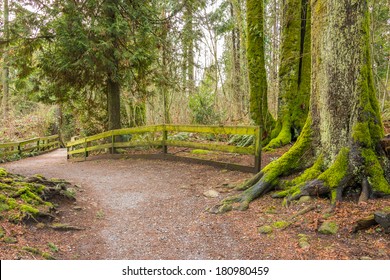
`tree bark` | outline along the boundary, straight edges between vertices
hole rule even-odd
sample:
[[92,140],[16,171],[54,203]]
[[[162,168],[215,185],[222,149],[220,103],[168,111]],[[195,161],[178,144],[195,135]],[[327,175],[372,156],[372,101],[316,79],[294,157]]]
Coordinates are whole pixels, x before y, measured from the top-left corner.
[[[266,166],[247,187],[243,193],[225,200],[220,204],[213,208],[214,212],[222,212],[236,208],[242,210],[247,209],[250,201],[272,190],[278,185],[284,189],[273,197],[285,197],[287,202],[305,195],[315,196],[328,194],[333,204],[342,199],[343,190],[347,187],[363,188],[370,198],[390,194],[390,179],[388,175],[389,161],[384,155],[380,142],[384,133],[375,92],[371,64],[369,40],[369,17],[367,1],[359,0],[342,1],[336,0],[316,0],[312,2],[312,69],[310,110],[303,130],[294,146],[280,158]],[[297,178],[287,181],[280,181],[282,177],[304,169]]]
[[119,70],[119,59],[115,53],[115,49],[119,49],[119,39],[117,34],[115,33],[114,26],[116,23],[116,14],[117,0],[116,0],[109,3],[105,3],[105,14],[109,28],[107,41],[112,41],[113,47],[107,51],[106,57],[110,62],[110,66],[107,72],[106,90],[107,96],[108,118],[108,129],[110,130],[117,129],[121,128],[120,101],[120,93]]
[[268,109],[267,94],[267,84],[264,54],[264,18],[263,14],[264,12],[263,1],[251,0],[246,0],[247,26],[247,54],[249,78],[250,90],[250,107],[251,117],[255,124],[263,126],[263,138],[268,138],[269,135],[274,125],[274,120]]

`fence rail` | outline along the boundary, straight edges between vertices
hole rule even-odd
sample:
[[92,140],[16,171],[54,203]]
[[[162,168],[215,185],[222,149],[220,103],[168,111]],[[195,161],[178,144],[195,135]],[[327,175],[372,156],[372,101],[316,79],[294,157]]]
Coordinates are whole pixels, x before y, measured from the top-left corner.
[[59,137],[57,134],[52,136],[44,137],[38,137],[26,140],[4,143],[0,143],[0,159],[5,159],[6,157],[18,154],[18,155],[22,155],[23,153],[35,151],[39,152],[48,151],[54,150],[60,146]]
[[[154,125],[147,126],[114,130],[75,140],[67,143],[67,155],[69,160],[72,156],[81,155],[86,159],[89,155],[89,152],[93,151],[102,150],[112,152],[117,148],[126,148],[146,146],[161,146],[164,154],[168,152],[168,147],[183,147],[241,154],[253,155],[255,159],[254,166],[256,172],[260,170],[261,146],[260,127],[256,126],[224,126],[180,125]],[[247,147],[240,147],[233,145],[229,145],[225,143],[213,143],[197,142],[181,139],[179,140],[169,136],[169,133],[181,133],[179,132],[222,135],[251,135],[255,137],[254,145]],[[138,139],[133,139],[134,135],[144,134],[145,133],[152,133],[148,140],[144,138]]]

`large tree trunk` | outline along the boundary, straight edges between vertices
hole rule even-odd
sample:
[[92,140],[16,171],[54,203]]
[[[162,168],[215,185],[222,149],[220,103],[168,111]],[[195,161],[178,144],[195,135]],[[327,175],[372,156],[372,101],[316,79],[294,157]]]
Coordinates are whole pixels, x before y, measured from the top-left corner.
[[279,74],[279,99],[278,118],[276,126],[271,135],[272,139],[265,149],[268,150],[276,148],[289,143],[296,138],[303,128],[308,111],[309,106],[310,84],[310,11],[310,4],[308,0],[287,0],[283,8],[283,24],[282,33],[281,62]]
[[[333,203],[342,199],[343,190],[347,187],[358,187],[367,193],[366,197],[373,197],[390,194],[389,175],[389,163],[380,145],[380,141],[383,136],[383,129],[374,88],[370,58],[369,37],[369,18],[367,1],[359,0],[340,1],[336,0],[317,0],[312,2],[312,77],[310,111],[302,132],[294,146],[280,158],[267,166],[246,184],[247,189],[240,195],[226,199],[219,206],[212,208],[213,212],[224,212],[233,208],[246,209],[250,201],[273,189],[275,186],[284,187],[284,191],[275,194],[276,197],[286,197],[288,201],[306,195],[329,195]],[[280,177],[304,169],[304,172],[291,181],[280,182]]]
[[250,106],[251,118],[257,125],[261,125],[263,128],[263,137],[267,139],[274,125],[274,120],[268,109],[267,94],[267,85],[264,54],[264,18],[263,14],[264,12],[263,1],[253,0],[246,0],[247,26],[247,54],[250,89]]
[[116,54],[115,55],[115,50],[119,48],[119,40],[118,35],[114,29],[116,22],[116,10],[118,5],[117,1],[112,1],[105,4],[105,15],[107,18],[107,22],[110,29],[109,29],[107,41],[112,41],[113,47],[107,51],[106,57],[110,62],[111,64],[107,72],[106,90],[107,96],[108,118],[108,129],[110,130],[117,129],[121,128],[120,109],[120,94],[119,69],[119,60]]

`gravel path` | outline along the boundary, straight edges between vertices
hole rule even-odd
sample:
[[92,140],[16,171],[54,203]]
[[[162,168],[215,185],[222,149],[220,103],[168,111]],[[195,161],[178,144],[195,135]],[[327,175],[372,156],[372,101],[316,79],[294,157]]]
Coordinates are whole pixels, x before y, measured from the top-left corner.
[[[28,234],[22,234],[17,237],[27,246],[39,246],[53,242],[60,248],[57,259],[319,259],[390,259],[390,240],[387,234],[377,228],[353,234],[351,230],[355,219],[363,218],[376,211],[390,206],[389,199],[370,200],[367,204],[360,205],[352,201],[344,201],[329,219],[337,222],[340,230],[336,236],[322,235],[318,233],[318,228],[325,219],[326,212],[329,207],[329,200],[317,198],[307,203],[295,202],[287,208],[282,205],[281,201],[266,196],[251,203],[249,210],[243,212],[234,211],[221,215],[213,215],[204,211],[206,207],[214,205],[226,195],[224,186],[248,178],[251,174],[228,171],[203,165],[154,159],[121,159],[97,158],[82,162],[67,162],[65,150],[57,150],[47,154],[1,165],[9,171],[29,176],[36,174],[41,174],[49,178],[62,178],[80,186],[75,205],[71,203],[62,203],[58,210],[59,221],[86,228],[82,231],[68,232],[56,232],[46,228],[42,229],[32,226],[27,230]],[[259,234],[256,229],[262,225],[272,225],[277,221],[285,220],[310,205],[315,205],[316,210],[299,217],[288,229],[274,229],[272,234]],[[310,242],[310,248],[300,249],[298,240],[303,233]],[[207,198],[202,194],[209,189],[219,190],[220,194],[218,198]],[[6,244],[0,243],[0,250],[7,250]],[[17,254],[5,256],[11,259],[19,258]]]
[[[39,156],[5,164],[5,168],[12,172],[28,176],[35,174],[41,174],[47,177],[62,178],[81,186],[84,192],[80,193],[83,203],[93,203],[99,211],[86,218],[93,219],[94,214],[99,215],[102,221],[91,225],[94,235],[89,238],[83,238],[79,246],[89,251],[87,255],[79,251],[80,258],[113,259],[236,259],[261,258],[254,242],[256,234],[251,237],[244,230],[240,213],[233,215],[224,215],[224,220],[219,216],[208,214],[203,210],[221,198],[205,198],[202,192],[220,187],[225,184],[243,179],[251,175],[238,172],[230,172],[206,166],[187,163],[157,160],[137,159],[104,159],[81,162],[67,162],[65,149],[60,149],[53,152]],[[247,230],[250,234],[255,232],[254,224]],[[247,215],[246,220],[250,221],[252,215]]]

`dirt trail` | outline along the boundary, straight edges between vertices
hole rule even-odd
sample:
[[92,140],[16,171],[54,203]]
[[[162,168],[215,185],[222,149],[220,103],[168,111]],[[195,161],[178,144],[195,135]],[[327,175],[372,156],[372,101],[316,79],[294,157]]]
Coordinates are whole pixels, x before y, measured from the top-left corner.
[[[219,170],[211,167],[186,163],[141,159],[108,159],[80,162],[67,162],[64,148],[56,151],[36,157],[4,164],[5,168],[11,172],[26,175],[41,174],[47,177],[62,178],[81,186],[84,191],[78,195],[82,197],[81,205],[86,209],[95,208],[96,213],[84,213],[84,219],[89,219],[90,228],[86,234],[89,238],[82,239],[75,250],[80,258],[119,259],[240,259],[265,257],[258,254],[255,244],[248,243],[248,238],[241,227],[241,223],[235,227],[234,222],[240,220],[239,215],[231,215],[221,223],[221,218],[204,212],[205,207],[216,202],[218,198],[212,199],[204,197],[202,193],[211,188],[215,188],[250,176],[249,174]],[[256,232],[253,227],[247,231]],[[92,219],[98,221],[91,224]],[[95,219],[97,215],[101,219]]]
[[[42,251],[48,242],[54,242],[60,249],[55,258],[60,259],[390,259],[390,238],[379,227],[353,234],[351,230],[355,219],[363,218],[377,210],[390,206],[389,199],[371,200],[366,204],[359,205],[352,201],[344,201],[334,214],[329,216],[326,211],[329,207],[329,200],[316,198],[308,202],[295,202],[287,208],[282,206],[281,201],[266,196],[251,203],[249,210],[243,212],[235,211],[220,215],[207,214],[204,209],[215,204],[225,195],[223,186],[230,183],[235,183],[251,176],[251,174],[223,170],[203,165],[163,160],[133,159],[113,159],[105,158],[89,160],[84,162],[67,162],[65,149],[38,156],[1,165],[11,172],[28,176],[36,174],[41,174],[49,178],[62,178],[80,186],[76,203],[60,206],[59,211],[60,221],[87,228],[83,231],[71,232],[56,232],[47,228],[42,229],[32,226],[18,237],[21,243],[31,246],[42,244]],[[272,234],[259,234],[256,229],[262,225],[272,225],[277,221],[284,220],[309,205],[315,205],[315,210],[303,215],[286,230],[274,228]],[[339,232],[333,236],[318,234],[318,226],[327,219],[336,221],[339,226]],[[218,198],[205,198],[202,193],[212,188],[221,192]],[[303,233],[311,244],[309,248],[301,249],[298,242]],[[0,241],[0,252],[7,252],[7,245]],[[5,256],[12,259],[21,257],[17,254]]]

